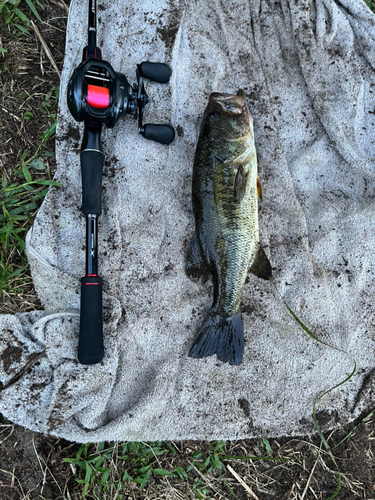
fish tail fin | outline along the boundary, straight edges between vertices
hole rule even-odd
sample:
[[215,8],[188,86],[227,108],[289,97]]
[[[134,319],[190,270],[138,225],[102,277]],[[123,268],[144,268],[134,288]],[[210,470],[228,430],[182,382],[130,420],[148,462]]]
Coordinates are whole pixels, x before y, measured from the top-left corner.
[[216,353],[219,360],[223,362],[228,362],[232,365],[237,365],[241,363],[243,355],[244,345],[244,339],[242,318],[240,313],[232,316],[228,318],[224,318],[217,314],[215,310],[211,310],[207,316],[205,321],[198,333],[189,352],[189,356],[195,358],[201,358],[212,355]]

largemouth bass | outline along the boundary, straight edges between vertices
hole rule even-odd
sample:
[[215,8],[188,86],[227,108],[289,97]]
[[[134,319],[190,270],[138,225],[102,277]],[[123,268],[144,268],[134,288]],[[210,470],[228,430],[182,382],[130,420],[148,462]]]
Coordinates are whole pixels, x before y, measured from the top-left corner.
[[213,279],[214,293],[213,304],[202,326],[199,330],[189,353],[191,357],[200,358],[216,354],[219,360],[237,365],[242,361],[244,346],[243,326],[240,308],[242,290],[249,271],[264,279],[270,279],[272,273],[271,266],[259,242],[258,225],[258,197],[261,197],[261,189],[257,174],[257,162],[252,123],[252,118],[246,104],[244,91],[240,89],[236,95],[212,93],[204,115],[195,155],[192,188],[193,206],[196,228],[187,252],[186,271],[189,277],[195,281],[202,277],[206,280],[211,273]]

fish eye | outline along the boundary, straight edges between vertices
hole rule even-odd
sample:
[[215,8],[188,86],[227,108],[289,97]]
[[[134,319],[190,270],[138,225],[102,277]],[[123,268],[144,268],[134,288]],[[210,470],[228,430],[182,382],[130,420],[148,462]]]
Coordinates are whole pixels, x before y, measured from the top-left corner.
[[209,113],[209,119],[213,120],[217,120],[219,118],[219,114],[218,111],[211,111],[213,112]]

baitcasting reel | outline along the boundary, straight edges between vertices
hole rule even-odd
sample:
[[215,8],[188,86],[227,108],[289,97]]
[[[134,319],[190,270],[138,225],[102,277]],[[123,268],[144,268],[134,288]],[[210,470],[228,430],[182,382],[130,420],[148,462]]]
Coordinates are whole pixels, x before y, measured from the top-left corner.
[[143,125],[143,108],[150,101],[144,89],[144,78],[159,83],[168,83],[171,73],[169,67],[165,64],[161,63],[143,62],[137,65],[136,75],[137,79],[137,85],[132,87],[124,74],[114,71],[112,67],[108,62],[101,60],[101,53],[100,48],[88,46],[84,50],[82,63],[76,68],[68,85],[68,107],[74,118],[79,122],[88,120],[103,123],[109,128],[113,128],[118,119],[128,114],[138,117],[138,131],[146,138],[165,144],[170,144],[174,139],[175,133],[173,128],[169,125],[149,124]]

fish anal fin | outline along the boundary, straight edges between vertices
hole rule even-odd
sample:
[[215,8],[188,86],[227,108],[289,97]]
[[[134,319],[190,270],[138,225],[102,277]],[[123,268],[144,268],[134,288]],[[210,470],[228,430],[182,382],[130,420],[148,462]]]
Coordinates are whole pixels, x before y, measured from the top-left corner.
[[258,175],[257,177],[256,183],[257,191],[257,195],[261,202],[263,199],[263,193],[261,184]]
[[249,267],[249,272],[263,279],[268,280],[272,277],[272,270],[271,265],[261,245],[259,245],[258,251],[252,264],[250,268]]
[[243,165],[239,165],[236,176],[234,186],[234,196],[236,203],[240,203],[244,197],[246,192],[246,188],[248,179],[249,172],[245,172]]
[[186,265],[185,270],[188,277],[193,281],[198,281],[201,277],[205,283],[208,278],[210,273],[204,260],[202,254],[197,238],[196,232],[195,232],[190,242],[187,252],[186,261]]

